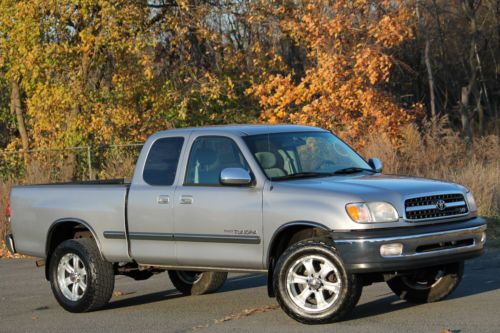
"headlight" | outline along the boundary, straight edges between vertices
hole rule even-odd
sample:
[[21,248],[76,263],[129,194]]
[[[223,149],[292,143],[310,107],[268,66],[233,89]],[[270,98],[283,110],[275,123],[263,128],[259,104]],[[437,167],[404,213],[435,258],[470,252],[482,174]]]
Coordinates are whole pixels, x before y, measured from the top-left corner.
[[474,198],[471,192],[470,191],[466,193],[466,198],[469,208],[470,211],[477,211],[477,206]]
[[398,214],[395,208],[391,204],[384,202],[370,202],[368,203],[351,203],[346,205],[346,210],[348,214],[352,220],[358,223],[367,223],[390,222],[394,222],[398,220]]

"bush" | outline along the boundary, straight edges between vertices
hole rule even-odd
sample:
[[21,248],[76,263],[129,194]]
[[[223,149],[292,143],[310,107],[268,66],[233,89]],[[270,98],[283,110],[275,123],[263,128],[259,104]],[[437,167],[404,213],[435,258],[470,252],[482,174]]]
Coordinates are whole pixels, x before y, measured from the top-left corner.
[[471,148],[467,146],[457,133],[449,129],[446,117],[434,121],[426,121],[420,129],[414,124],[406,125],[401,144],[397,147],[381,135],[371,135],[367,144],[361,150],[363,157],[379,157],[384,164],[384,173],[414,176],[445,180],[462,184],[470,189],[473,193],[478,205],[480,215],[487,216],[500,216],[500,169],[499,165],[500,143],[498,136],[492,135],[474,139]]

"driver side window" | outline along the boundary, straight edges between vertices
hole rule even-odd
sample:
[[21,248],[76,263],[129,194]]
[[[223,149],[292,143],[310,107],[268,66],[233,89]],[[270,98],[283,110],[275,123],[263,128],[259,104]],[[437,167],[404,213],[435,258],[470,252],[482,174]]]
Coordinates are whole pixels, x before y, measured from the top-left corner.
[[205,185],[209,186],[220,185],[219,177],[222,170],[226,168],[241,168],[250,170],[243,156],[235,142],[231,139],[226,137],[210,136],[196,138],[192,146],[188,162],[186,174],[185,185],[196,185],[200,186]]

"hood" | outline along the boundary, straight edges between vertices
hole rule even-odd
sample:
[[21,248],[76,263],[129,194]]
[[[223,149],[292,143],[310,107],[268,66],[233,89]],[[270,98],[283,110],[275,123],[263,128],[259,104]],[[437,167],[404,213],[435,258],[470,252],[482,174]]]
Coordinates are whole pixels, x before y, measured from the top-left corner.
[[[336,176],[320,178],[312,178],[286,181],[280,182],[280,184],[300,187],[304,188],[344,193],[357,196],[367,201],[377,199],[377,195],[384,194],[386,195],[391,194],[401,197],[438,192],[453,192],[464,193],[468,190],[463,186],[457,184],[437,180],[414,177],[408,177],[393,175],[371,174],[357,174],[355,175]],[[379,200],[384,198],[378,197]]]
[[[404,222],[405,210],[405,200],[410,197],[417,197],[445,193],[460,193],[465,196],[467,189],[461,185],[435,180],[413,177],[408,177],[392,175],[370,174],[364,173],[318,178],[301,179],[272,182],[271,194],[268,195],[266,204],[287,207],[280,213],[292,220],[307,220],[311,218],[315,221],[320,221],[334,229],[362,229],[386,227],[413,226],[415,224]],[[346,203],[363,202],[381,201],[391,203],[398,212],[400,220],[391,224],[381,223],[358,224],[351,221],[345,211]],[[436,223],[436,219],[419,223],[426,224]],[[442,219],[443,223],[448,219]]]

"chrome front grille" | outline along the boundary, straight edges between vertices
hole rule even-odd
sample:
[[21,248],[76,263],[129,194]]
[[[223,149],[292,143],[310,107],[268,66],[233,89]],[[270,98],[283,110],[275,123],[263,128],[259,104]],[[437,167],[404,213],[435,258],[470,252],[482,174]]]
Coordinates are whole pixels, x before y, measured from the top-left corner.
[[468,214],[468,208],[464,196],[459,193],[454,193],[452,194],[438,194],[412,198],[405,200],[405,212],[407,220],[415,221],[453,217],[464,215]]

